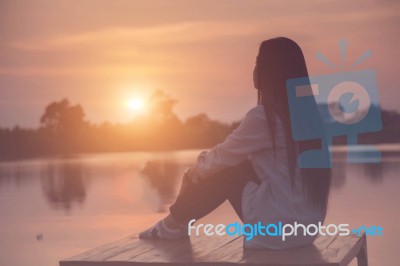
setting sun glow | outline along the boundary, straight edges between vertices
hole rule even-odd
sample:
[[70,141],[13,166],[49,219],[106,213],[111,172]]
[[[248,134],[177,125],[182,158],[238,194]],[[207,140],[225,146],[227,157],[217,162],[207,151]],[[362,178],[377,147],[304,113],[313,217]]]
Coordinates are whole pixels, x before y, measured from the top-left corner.
[[128,99],[127,106],[128,108],[135,111],[142,111],[144,108],[144,101],[141,99],[137,98],[133,98],[129,100]]

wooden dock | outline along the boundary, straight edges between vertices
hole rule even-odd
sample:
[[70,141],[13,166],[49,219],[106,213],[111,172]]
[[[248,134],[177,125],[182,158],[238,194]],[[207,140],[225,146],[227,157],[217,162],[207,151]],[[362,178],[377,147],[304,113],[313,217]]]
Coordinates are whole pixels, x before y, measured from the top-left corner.
[[134,266],[141,265],[145,266],[154,265],[187,265],[191,264],[200,265],[269,265],[338,265],[347,265],[356,257],[360,266],[368,266],[367,255],[366,236],[350,236],[322,236],[317,238],[313,245],[285,250],[253,250],[243,249],[243,240],[240,236],[235,238],[230,236],[214,237],[199,236],[184,240],[143,240],[134,235],[115,242],[102,246],[64,260],[60,261],[60,266]]

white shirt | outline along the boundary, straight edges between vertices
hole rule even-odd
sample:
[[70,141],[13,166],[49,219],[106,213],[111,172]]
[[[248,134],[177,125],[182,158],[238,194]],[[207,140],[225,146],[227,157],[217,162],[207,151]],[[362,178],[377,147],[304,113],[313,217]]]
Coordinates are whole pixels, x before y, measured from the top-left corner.
[[[285,133],[278,118],[276,128],[276,161],[272,149],[272,143],[269,133],[266,115],[262,104],[259,104],[248,112],[238,128],[231,133],[224,142],[217,145],[207,152],[203,152],[199,155],[195,169],[197,175],[201,178],[207,178],[225,168],[236,165],[247,159],[251,161],[254,169],[261,181],[260,185],[250,181],[244,188],[242,200],[243,222],[253,224],[260,222],[264,225],[271,223],[276,224],[280,221],[284,224],[297,222],[307,225],[311,223],[316,224],[324,221],[325,216],[324,212],[313,207],[308,203],[303,192],[300,172],[296,171],[295,188],[292,190],[286,147]],[[301,235],[296,237],[289,237],[283,242],[280,237],[262,236],[256,236],[251,240],[244,242],[244,246],[250,248],[262,248],[279,249],[305,245],[312,243],[316,236],[305,236]]]

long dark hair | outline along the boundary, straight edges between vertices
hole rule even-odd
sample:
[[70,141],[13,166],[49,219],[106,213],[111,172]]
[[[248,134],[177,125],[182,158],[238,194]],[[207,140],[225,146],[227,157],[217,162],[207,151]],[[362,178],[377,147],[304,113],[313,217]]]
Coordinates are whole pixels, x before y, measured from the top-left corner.
[[[286,87],[286,80],[293,78],[309,77],[304,57],[301,49],[297,43],[290,39],[281,37],[264,41],[261,43],[256,63],[257,87],[259,92],[258,101],[263,104],[268,123],[269,132],[272,140],[274,154],[276,154],[276,139],[277,117],[281,120],[286,137],[287,151],[292,187],[295,185],[294,178],[296,178],[297,158],[301,152],[312,149],[320,149],[321,145],[320,141],[294,141],[291,128],[288,98]],[[330,186],[331,172],[330,168],[301,168],[300,171],[306,197],[313,205],[326,211],[327,207]],[[314,99],[315,109],[317,111],[317,105]],[[322,124],[322,120],[314,122]]]

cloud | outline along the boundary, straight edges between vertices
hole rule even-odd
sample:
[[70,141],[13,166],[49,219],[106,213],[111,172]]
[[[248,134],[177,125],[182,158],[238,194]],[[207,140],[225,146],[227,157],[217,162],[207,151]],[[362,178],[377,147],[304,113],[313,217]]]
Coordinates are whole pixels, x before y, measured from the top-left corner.
[[[173,23],[159,24],[151,26],[117,25],[100,27],[93,29],[73,32],[26,38],[15,41],[10,41],[5,45],[15,49],[37,51],[52,51],[73,49],[78,51],[83,49],[102,48],[124,47],[141,48],[170,45],[176,45],[197,42],[204,42],[232,37],[244,37],[253,35],[262,35],[266,33],[278,35],[282,32],[291,32],[308,36],[312,36],[319,32],[324,24],[326,30],[348,24],[351,29],[353,23],[364,23],[369,24],[376,21],[386,20],[400,17],[395,7],[400,7],[400,3],[392,3],[388,5],[376,6],[372,9],[360,8],[356,9],[349,5],[349,9],[339,8],[330,1],[326,2],[328,6],[334,5],[331,12],[323,11],[319,8],[318,2],[311,1],[308,5],[298,5],[298,9],[308,12],[297,12],[294,7],[288,6],[285,15],[282,8],[285,4],[270,4],[270,8],[274,10],[281,6],[279,13],[271,14],[271,10],[266,9],[263,17],[258,10],[255,17],[249,17],[246,12],[239,14],[236,18],[216,17],[206,20],[190,21],[190,20]],[[309,6],[308,10],[303,6]]]
[[47,77],[68,76],[111,76],[128,74],[133,75],[144,75],[150,71],[155,72],[159,74],[171,74],[175,70],[162,67],[146,66],[134,66],[130,65],[116,64],[117,65],[97,66],[66,67],[57,68],[51,67],[30,67],[8,68],[0,68],[0,76],[14,76],[18,77],[29,76],[43,76]]
[[17,49],[30,50],[52,50],[63,49],[73,47],[77,48],[95,45],[98,47],[107,46],[111,44],[126,43],[136,45],[154,45],[161,46],[167,44],[207,41],[232,36],[243,36],[257,33],[253,23],[233,22],[190,22],[188,23],[182,23],[165,25],[148,27],[108,27],[95,30],[69,34],[62,34],[42,39],[27,40],[9,43],[9,46]]

